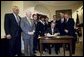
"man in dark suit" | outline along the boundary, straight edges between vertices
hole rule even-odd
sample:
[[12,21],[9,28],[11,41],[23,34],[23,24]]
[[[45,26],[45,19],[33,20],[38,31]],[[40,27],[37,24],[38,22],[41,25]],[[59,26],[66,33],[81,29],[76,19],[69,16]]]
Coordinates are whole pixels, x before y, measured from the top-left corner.
[[8,55],[11,56],[17,55],[20,56],[21,54],[21,29],[19,25],[20,25],[20,19],[21,19],[18,14],[19,12],[19,10],[17,6],[14,6],[12,10],[13,10],[13,13],[5,14],[4,28],[6,34],[6,38],[9,39],[9,44]]
[[51,26],[48,28],[47,29],[46,33],[51,33],[49,34],[53,35],[58,32],[59,32],[57,28],[54,26],[57,25],[53,22],[51,22]]
[[46,16],[45,19],[45,26],[46,28],[45,29],[49,28],[50,26],[49,18]]
[[[44,17],[42,16],[41,15],[40,19],[37,24],[36,29],[36,36],[38,39],[38,36],[44,36],[46,30],[46,26]],[[40,49],[39,44],[39,39],[38,42],[38,51]],[[42,45],[45,46],[45,45],[46,44]]]
[[[47,29],[46,34],[47,35],[48,34],[52,35],[56,35],[56,33],[59,33],[58,29],[54,26],[57,25],[53,22],[51,22],[51,26]],[[59,44],[55,44],[55,53],[58,54],[59,48]],[[49,54],[51,54],[51,49],[50,45],[47,45],[47,46],[49,50]]]
[[44,20],[45,20],[43,16],[42,16],[38,23],[37,24],[37,29],[38,33],[40,36],[44,36],[46,29],[46,25]]
[[53,14],[53,19],[49,24],[52,22],[53,22],[57,25],[55,25],[56,29],[58,26],[58,21],[59,21],[56,17],[58,16],[54,15]]
[[58,29],[60,33],[60,35],[65,35],[65,30],[64,32],[65,24],[64,13],[60,13],[60,18],[56,26],[57,26]]
[[[61,12],[60,14],[60,18],[57,23],[56,25],[56,29],[57,27],[60,33],[60,35],[65,35],[65,30],[64,32],[65,24],[64,13]],[[60,47],[62,47],[62,44],[59,44]],[[57,53],[58,53],[58,52],[57,51]]]
[[75,46],[76,42],[77,38],[76,40],[77,37],[75,33],[74,25],[75,23],[73,18],[70,18],[68,14],[63,15],[65,16],[65,27],[64,32],[65,30],[65,35],[69,35],[74,37],[72,41],[72,52],[74,55],[75,51]]
[[35,29],[33,42],[33,51],[35,54],[38,46],[38,38],[37,40],[38,36],[37,25],[38,21],[37,18],[37,14],[33,14],[32,16],[34,21]]

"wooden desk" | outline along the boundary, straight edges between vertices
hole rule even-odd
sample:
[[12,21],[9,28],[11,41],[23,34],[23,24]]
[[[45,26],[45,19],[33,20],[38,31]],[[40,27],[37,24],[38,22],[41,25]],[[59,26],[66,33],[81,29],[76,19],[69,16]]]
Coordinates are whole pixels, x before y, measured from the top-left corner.
[[64,57],[65,55],[65,43],[71,44],[70,45],[70,56],[72,56],[72,38],[74,37],[70,36],[65,36],[53,37],[44,37],[46,36],[42,37],[44,36],[38,38],[40,43],[40,53],[41,57],[43,53],[42,44],[45,43],[54,43],[52,44],[57,43],[62,43],[63,44],[64,52]]

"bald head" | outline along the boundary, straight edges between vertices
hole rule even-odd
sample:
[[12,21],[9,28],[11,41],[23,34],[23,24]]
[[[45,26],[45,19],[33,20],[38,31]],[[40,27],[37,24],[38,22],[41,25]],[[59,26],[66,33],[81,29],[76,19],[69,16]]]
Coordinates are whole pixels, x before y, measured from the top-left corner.
[[31,11],[26,11],[26,16],[29,18],[31,18],[31,14],[32,15]]
[[17,16],[19,14],[19,10],[18,6],[13,6],[12,11],[13,9],[13,14],[14,12]]
[[65,19],[68,19],[69,17],[69,15],[67,13],[64,15]]
[[64,18],[64,13],[60,13],[60,17],[63,18]]

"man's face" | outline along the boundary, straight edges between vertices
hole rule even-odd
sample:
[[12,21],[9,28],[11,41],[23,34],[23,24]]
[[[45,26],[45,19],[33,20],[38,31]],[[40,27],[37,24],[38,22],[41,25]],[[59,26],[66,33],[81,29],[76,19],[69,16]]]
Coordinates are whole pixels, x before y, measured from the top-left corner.
[[18,7],[14,7],[16,8],[13,8],[13,12],[17,15],[19,14],[19,10]]
[[55,23],[51,23],[51,28],[54,28],[55,27]]
[[42,18],[40,19],[43,21],[46,19]]
[[26,12],[26,16],[29,18],[31,18],[31,12]]
[[50,19],[47,18],[44,20],[48,21]]
[[60,17],[63,18],[64,18],[64,14],[62,13],[60,13]]
[[32,18],[35,20],[37,20],[37,15],[36,15]]
[[65,19],[69,18],[68,14],[66,14],[64,15]]
[[53,16],[53,20],[56,20],[56,16]]

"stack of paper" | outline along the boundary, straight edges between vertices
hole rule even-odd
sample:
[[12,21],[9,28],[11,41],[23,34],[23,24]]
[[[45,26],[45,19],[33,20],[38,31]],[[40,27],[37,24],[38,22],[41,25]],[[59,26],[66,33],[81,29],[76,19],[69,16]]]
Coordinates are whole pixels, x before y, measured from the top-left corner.
[[49,33],[47,33],[46,36],[49,37],[53,37],[59,35],[59,33],[54,33],[56,34],[52,35]]

